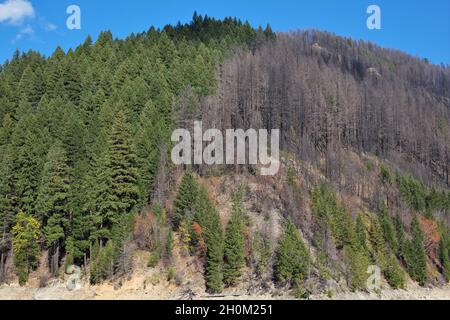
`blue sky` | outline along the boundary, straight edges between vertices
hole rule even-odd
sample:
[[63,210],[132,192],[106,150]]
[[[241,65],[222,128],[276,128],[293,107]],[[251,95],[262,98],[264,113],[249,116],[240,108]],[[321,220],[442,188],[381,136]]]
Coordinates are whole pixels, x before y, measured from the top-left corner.
[[[194,11],[216,17],[235,16],[244,20],[248,19],[254,25],[265,25],[269,23],[275,31],[287,31],[313,28],[330,31],[340,35],[372,41],[384,47],[399,49],[418,57],[427,58],[432,62],[450,64],[450,0],[285,0],[167,0],[163,1],[149,0],[130,0],[124,1],[104,0],[0,0],[0,62],[10,58],[16,48],[22,51],[32,48],[48,55],[59,45],[65,49],[76,46],[84,41],[88,34],[96,38],[101,30],[111,30],[116,37],[124,37],[130,33],[148,30],[151,25],[161,27],[168,23],[189,22]],[[371,3],[381,7],[382,30],[369,30],[366,26],[367,15],[366,10]],[[68,30],[66,26],[67,17],[66,8],[73,3],[81,8],[81,30]]]

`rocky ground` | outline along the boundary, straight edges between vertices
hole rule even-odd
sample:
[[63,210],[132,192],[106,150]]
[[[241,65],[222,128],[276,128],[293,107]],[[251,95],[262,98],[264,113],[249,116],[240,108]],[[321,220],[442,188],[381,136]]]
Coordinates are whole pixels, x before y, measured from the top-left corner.
[[[334,300],[450,300],[450,286],[441,287],[425,288],[414,286],[412,288],[408,288],[408,290],[382,290],[380,294],[374,293],[370,293],[360,292],[354,293],[350,292],[346,293],[341,293],[331,298]],[[311,298],[314,300],[318,300],[331,299],[325,295],[318,295]]]
[[[237,291],[225,293],[223,296],[208,296],[201,291],[191,290],[195,294],[191,296],[189,294],[173,284],[163,281],[157,284],[147,284],[145,279],[137,277],[129,280],[123,284],[120,288],[112,284],[108,284],[97,286],[82,285],[80,289],[71,291],[67,289],[66,284],[60,281],[50,284],[45,288],[41,288],[21,287],[16,284],[10,285],[4,285],[0,287],[0,300],[168,300],[180,300],[192,298],[201,300],[210,299],[245,300],[262,300],[293,299],[289,296],[275,296],[270,294],[256,295],[241,294]],[[414,285],[410,285],[407,290],[393,290],[389,289],[383,290],[379,293],[355,292],[343,292],[336,294],[330,296],[326,294],[314,295],[309,298],[313,300],[423,300],[450,300],[450,286],[428,288],[424,288]]]

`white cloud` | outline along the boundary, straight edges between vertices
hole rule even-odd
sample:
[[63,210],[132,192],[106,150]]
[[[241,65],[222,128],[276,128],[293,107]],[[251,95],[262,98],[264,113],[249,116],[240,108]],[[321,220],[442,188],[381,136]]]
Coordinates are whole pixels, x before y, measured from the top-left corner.
[[27,26],[23,28],[19,31],[19,32],[15,37],[12,42],[15,43],[20,40],[24,38],[25,36],[32,37],[35,35],[35,31],[31,26]]
[[33,18],[35,15],[34,9],[31,3],[27,0],[7,0],[3,3],[0,3],[0,23],[7,22],[14,24],[18,24],[22,23],[24,19],[29,18]]
[[30,26],[26,26],[25,28],[21,29],[20,33],[26,35],[33,35],[34,33],[34,29]]
[[51,23],[46,23],[44,27],[45,30],[48,31],[54,31],[58,28],[57,27],[55,24]]

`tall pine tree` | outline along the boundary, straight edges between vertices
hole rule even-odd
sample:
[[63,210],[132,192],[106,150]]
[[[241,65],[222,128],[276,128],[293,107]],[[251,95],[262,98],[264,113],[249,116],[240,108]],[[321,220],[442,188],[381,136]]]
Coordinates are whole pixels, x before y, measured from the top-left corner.
[[38,193],[37,210],[42,218],[46,240],[46,244],[49,250],[50,270],[52,274],[56,274],[58,270],[61,250],[64,248],[67,231],[70,220],[70,213],[68,208],[71,179],[69,171],[68,160],[66,153],[61,143],[58,140],[50,149],[47,155],[47,161],[44,167],[41,184]]
[[111,129],[106,138],[106,144],[95,163],[94,174],[95,174],[94,185],[94,206],[93,210],[95,227],[100,232],[98,236],[99,240],[111,238],[110,232],[113,226],[121,221],[123,215],[130,214],[137,204],[139,193],[137,182],[137,160],[136,151],[126,117],[122,111],[118,111]]
[[280,240],[279,241],[276,257],[275,272],[277,280],[282,283],[287,282],[293,284],[297,284],[303,281],[308,276],[310,268],[310,256],[307,248],[303,241],[299,232],[293,222],[289,220],[285,224],[284,230]]
[[232,286],[236,284],[242,275],[242,270],[245,265],[245,241],[244,230],[245,226],[244,219],[244,215],[245,215],[242,203],[242,192],[240,189],[233,197],[233,202],[232,215],[226,230],[224,250],[224,269],[223,267],[224,283],[228,286]]
[[174,204],[173,214],[172,219],[172,223],[175,229],[179,228],[181,222],[187,217],[191,217],[195,214],[197,209],[196,205],[199,201],[198,196],[198,185],[191,170],[187,170],[181,181]]
[[223,256],[224,252],[223,245],[224,240],[223,231],[219,215],[213,205],[207,190],[203,185],[200,188],[195,217],[195,221],[200,225],[203,230],[206,239],[207,253],[205,269],[205,278],[208,291],[217,293],[222,291],[223,273]]

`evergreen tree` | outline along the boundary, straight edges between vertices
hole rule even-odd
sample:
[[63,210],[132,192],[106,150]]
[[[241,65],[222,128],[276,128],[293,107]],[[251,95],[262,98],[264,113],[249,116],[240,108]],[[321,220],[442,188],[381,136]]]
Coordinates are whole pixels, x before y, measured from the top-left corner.
[[0,148],[2,148],[6,147],[6,145],[10,144],[10,140],[14,129],[14,123],[12,118],[10,114],[6,114],[3,118],[2,125],[0,128]]
[[427,271],[427,259],[423,244],[424,237],[420,225],[419,221],[417,216],[415,216],[412,222],[411,229],[412,237],[411,241],[407,239],[403,241],[402,252],[402,256],[405,261],[408,272],[412,279],[416,281],[421,285],[425,285],[428,278]]
[[[13,164],[14,159],[13,155],[12,148],[9,146],[3,148],[0,157],[0,254],[2,259],[4,254],[11,248],[11,229],[13,224],[16,211],[16,200],[14,187],[13,174],[14,165]],[[0,264],[4,261],[0,260]]]
[[64,248],[64,242],[69,224],[68,199],[71,180],[69,173],[68,160],[65,151],[60,142],[56,142],[50,149],[47,155],[47,161],[44,167],[41,184],[38,192],[37,209],[44,223],[44,231],[46,239],[46,244],[49,249],[50,265],[51,274],[57,274],[61,248]]
[[222,292],[223,272],[223,257],[224,253],[223,244],[224,240],[222,227],[219,216],[212,203],[208,193],[205,187],[201,186],[199,192],[197,203],[195,221],[202,227],[206,239],[207,251],[205,270],[205,280],[207,289],[211,292]]
[[94,159],[94,199],[92,205],[93,219],[97,233],[97,239],[109,239],[112,227],[121,220],[123,215],[130,214],[137,204],[139,195],[137,183],[137,159],[135,147],[133,143],[130,130],[126,122],[125,114],[119,110],[106,140],[106,144],[99,153],[98,159]]
[[196,210],[196,205],[198,201],[198,185],[191,170],[187,170],[183,177],[178,190],[176,199],[174,201],[174,206],[172,219],[172,223],[175,229],[178,229],[181,222],[187,215],[189,217],[194,215]]
[[126,213],[121,215],[120,219],[113,227],[111,232],[112,236],[113,250],[112,256],[113,266],[113,272],[123,275],[130,271],[132,264],[130,253],[127,246],[132,240],[132,234],[135,218],[134,214],[130,213]]
[[64,56],[64,53],[61,48],[58,47],[55,52],[49,60],[46,71],[44,75],[45,89],[46,94],[48,95],[49,99],[53,99],[59,96],[64,92],[63,85],[63,71],[62,60]]
[[36,202],[41,175],[45,161],[45,158],[51,138],[47,129],[39,127],[33,114],[30,114],[20,119],[17,124],[12,135],[11,141],[13,146],[16,158],[14,164],[14,187],[16,191],[18,200],[18,209],[33,215],[36,214]]
[[386,261],[383,266],[383,273],[387,281],[392,288],[397,289],[404,289],[406,284],[406,274],[400,265],[395,255],[391,254],[392,253],[387,253]]
[[100,248],[99,242],[98,241],[94,241],[92,245],[91,243],[90,250],[90,271],[89,280],[91,284],[95,284],[100,281],[99,273],[98,268],[98,263]]
[[0,81],[0,123],[4,121],[6,115],[10,115],[14,114],[15,104],[14,98],[15,99],[16,98],[12,93],[10,85],[5,81]]
[[368,277],[367,271],[370,263],[369,258],[366,253],[361,246],[355,245],[351,246],[345,246],[343,250],[344,254],[344,259],[346,263],[347,269],[347,280],[349,287],[353,290],[358,290],[365,289]]
[[40,100],[43,93],[44,93],[43,82],[41,77],[36,74],[40,71],[34,72],[31,66],[28,66],[25,70],[20,81],[19,85],[19,89],[20,97],[28,102],[35,109]]
[[56,139],[60,137],[62,129],[63,131],[62,120],[62,115],[66,112],[61,112],[61,109],[65,107],[65,102],[59,97],[55,99],[49,100],[47,94],[44,94],[38,105],[36,116],[36,126],[47,129],[52,138]]
[[394,221],[395,225],[395,234],[398,242],[396,254],[400,257],[402,256],[402,250],[404,247],[406,239],[405,238],[405,234],[403,222],[399,214],[397,214]]
[[106,138],[104,134],[100,134],[97,140],[92,159],[90,163],[89,174],[85,175],[81,187],[83,191],[82,194],[85,196],[83,210],[84,214],[89,217],[91,230],[90,231],[90,241],[101,241],[103,246],[103,240],[109,239],[110,235],[109,232],[111,224],[106,218],[107,210],[106,205],[106,201],[109,197],[111,181],[111,174],[108,167],[108,163],[106,143]]
[[112,176],[111,184],[111,190],[113,194],[113,202],[116,202],[110,207],[116,208],[118,214],[123,214],[132,212],[137,202],[138,197],[137,180],[137,161],[136,150],[132,139],[131,132],[124,114],[120,110],[116,115],[116,119],[112,127],[108,142],[108,152],[109,164]]
[[81,119],[75,106],[71,104],[66,105],[64,113],[61,120],[62,124],[62,128],[58,131],[60,132],[59,137],[61,137],[61,142],[63,143],[67,156],[68,161],[68,165],[72,168],[79,162],[84,160],[86,156],[86,148],[84,139],[85,135],[85,127]]
[[242,274],[242,269],[245,265],[245,256],[244,217],[244,213],[242,203],[242,196],[239,190],[233,197],[233,204],[232,215],[226,230],[224,250],[224,265],[223,269],[224,283],[228,286],[232,286],[237,283]]
[[84,161],[76,164],[76,165],[72,172],[73,181],[70,190],[68,208],[72,215],[69,228],[69,232],[72,243],[72,246],[70,251],[66,248],[67,253],[71,254],[74,263],[79,265],[84,264],[86,268],[87,258],[87,254],[91,243],[90,236],[93,229],[91,215],[85,211],[85,206],[86,200],[89,199],[88,193],[92,190],[86,190],[84,183],[86,178],[89,174],[89,165]]
[[271,27],[268,23],[264,31],[264,33],[267,38],[268,39],[272,40],[275,39],[276,36]]
[[399,190],[407,204],[412,210],[418,211],[422,211],[426,209],[426,189],[423,183],[410,175],[402,176],[398,172],[396,179]]
[[388,209],[387,207],[383,206],[380,213],[379,214],[379,220],[381,227],[383,231],[384,238],[387,242],[392,250],[396,251],[398,243],[396,238],[394,225]]
[[136,139],[138,160],[138,181],[140,197],[139,206],[143,207],[149,200],[150,192],[154,185],[154,181],[159,169],[160,159],[162,155],[164,145],[169,143],[165,141],[167,135],[165,125],[161,118],[158,114],[156,108],[153,103],[149,101],[145,106],[139,120],[139,128],[136,135]]
[[285,225],[283,233],[279,242],[276,257],[275,272],[277,280],[282,283],[286,282],[298,284],[304,280],[309,275],[310,267],[310,256],[307,248],[302,239],[298,230],[292,221],[287,221]]
[[376,220],[371,223],[366,234],[366,227],[363,219],[363,215],[359,213],[355,227],[355,236],[351,241],[351,243],[344,246],[343,251],[344,261],[346,265],[346,269],[347,283],[352,290],[358,290],[365,289],[368,277],[367,271],[370,263],[370,258],[369,245],[373,250],[372,254],[377,260],[380,256],[380,252],[384,249],[381,230]]
[[398,215],[395,221],[395,226],[386,207],[384,207],[378,215],[378,219],[373,222],[373,228],[374,230],[372,235],[373,249],[374,250],[373,255],[375,258],[376,262],[381,268],[386,280],[392,288],[397,289],[404,288],[406,283],[406,275],[395,255],[400,252],[399,256],[402,257],[401,249],[404,245],[405,242],[403,225]]
[[64,95],[67,99],[69,101],[78,106],[79,105],[82,88],[81,85],[81,78],[78,67],[78,64],[72,60],[68,60],[63,67],[63,80],[62,84],[64,89]]
[[362,214],[359,214],[356,221],[356,227],[355,225],[356,231],[355,230],[356,235],[355,240],[357,245],[364,249],[366,252],[367,250],[367,239],[366,228],[363,216]]
[[386,244],[385,240],[383,236],[383,231],[380,224],[378,219],[374,218],[372,218],[370,222],[370,224],[368,228],[368,233],[371,247],[371,251],[374,257],[375,257],[386,249]]
[[414,252],[414,265],[413,270],[414,277],[420,284],[424,285],[428,278],[427,271],[427,258],[424,247],[423,243],[424,239],[423,231],[422,230],[417,216],[415,216],[412,223],[412,245]]
[[352,245],[355,236],[353,223],[347,209],[337,201],[336,196],[327,186],[322,185],[312,190],[311,194],[312,202],[312,209],[318,221],[318,224],[323,238],[330,229],[337,248],[342,249],[347,245]]

